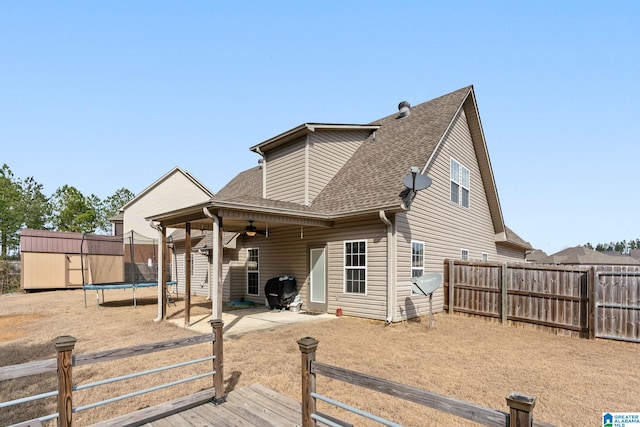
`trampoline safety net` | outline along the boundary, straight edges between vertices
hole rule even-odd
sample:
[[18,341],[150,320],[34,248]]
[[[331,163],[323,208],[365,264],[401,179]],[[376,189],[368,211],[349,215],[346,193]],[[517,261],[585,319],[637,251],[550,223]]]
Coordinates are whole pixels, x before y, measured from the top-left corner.
[[[84,235],[82,249],[84,255],[81,259],[86,260],[86,264],[83,268],[83,284],[98,284],[121,283],[133,284],[158,282],[158,239],[149,238],[134,231],[130,231],[121,237],[109,236],[102,236]],[[168,271],[170,275],[170,267]]]

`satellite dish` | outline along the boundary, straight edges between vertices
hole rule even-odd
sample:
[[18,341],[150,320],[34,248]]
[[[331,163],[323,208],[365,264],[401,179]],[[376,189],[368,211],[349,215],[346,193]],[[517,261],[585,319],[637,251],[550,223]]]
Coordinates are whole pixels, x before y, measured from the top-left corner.
[[430,295],[441,285],[442,281],[442,274],[438,273],[429,273],[419,277],[412,278],[412,288],[414,292],[422,294],[426,296]]
[[403,177],[403,185],[407,188],[411,190],[416,191],[428,188],[432,184],[432,179],[426,175],[418,174],[414,175],[410,174]]
[[433,292],[441,285],[442,281],[442,275],[439,273],[429,273],[419,277],[412,278],[412,290],[416,293],[422,294],[429,297],[429,329],[431,329],[433,325],[433,315],[432,304]]

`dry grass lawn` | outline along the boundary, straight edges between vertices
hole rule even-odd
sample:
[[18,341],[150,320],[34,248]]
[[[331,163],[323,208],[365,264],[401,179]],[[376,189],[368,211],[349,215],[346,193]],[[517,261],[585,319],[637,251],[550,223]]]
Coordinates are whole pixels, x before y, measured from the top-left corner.
[[[434,329],[427,329],[427,319],[385,326],[380,322],[344,317],[324,322],[298,324],[247,334],[224,342],[225,385],[227,391],[258,383],[300,401],[300,357],[296,340],[311,335],[320,341],[316,360],[407,384],[506,412],[505,397],[511,390],[537,396],[534,418],[560,426],[600,426],[602,411],[640,411],[640,344],[600,340],[590,340],[552,335],[547,332],[506,326],[477,319],[437,313]],[[196,334],[166,322],[153,323],[156,316],[155,289],[138,291],[138,308],[131,306],[131,291],[108,291],[106,305],[96,310],[93,295],[87,294],[89,307],[84,309],[82,290],[0,296],[0,366],[56,357],[52,339],[61,335],[72,335],[78,339],[74,353],[82,354]],[[475,424],[422,407],[319,377],[318,392],[408,426],[471,425]],[[132,358],[126,362],[84,366],[74,370],[74,383],[79,384],[211,354],[211,345],[200,346]],[[211,379],[204,379],[162,392],[154,392],[141,397],[74,414],[75,425],[87,425],[211,386]],[[201,372],[210,367],[201,365],[162,376],[154,375],[138,382],[128,381],[75,393],[74,406],[81,405]],[[55,390],[55,373],[2,382],[0,386],[0,402]],[[56,412],[54,398],[38,403],[31,403],[8,409],[0,409],[0,426]],[[207,313],[210,305],[196,298],[191,315]],[[333,409],[319,406],[324,410],[355,421],[357,425],[371,425],[360,419],[354,419]],[[181,303],[169,310],[169,316],[181,316]]]

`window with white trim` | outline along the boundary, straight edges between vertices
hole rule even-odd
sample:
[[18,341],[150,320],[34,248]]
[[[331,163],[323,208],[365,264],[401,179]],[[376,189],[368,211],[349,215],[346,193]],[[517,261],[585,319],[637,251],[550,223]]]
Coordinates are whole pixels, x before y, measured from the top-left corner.
[[259,295],[259,252],[258,248],[248,248],[247,251],[247,295]]
[[364,239],[360,241],[344,241],[344,293],[366,294],[366,278],[367,256],[367,243]]
[[468,261],[469,259],[469,251],[466,249],[461,249],[461,260],[464,261]]
[[424,243],[422,242],[411,240],[411,278],[423,276],[424,272]]
[[[424,243],[422,242],[411,240],[411,277],[413,278],[422,276],[424,273]],[[412,295],[421,295],[414,291],[412,286]]]
[[463,207],[468,208],[470,207],[470,170],[462,165],[457,161],[451,157],[450,164],[450,201]]
[[485,252],[483,252],[482,255],[482,261],[485,262],[489,261],[489,254]]

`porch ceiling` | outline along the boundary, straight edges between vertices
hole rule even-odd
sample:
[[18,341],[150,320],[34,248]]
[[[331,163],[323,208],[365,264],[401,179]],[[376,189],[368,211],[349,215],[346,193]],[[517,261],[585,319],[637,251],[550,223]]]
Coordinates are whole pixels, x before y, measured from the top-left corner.
[[291,213],[281,213],[267,212],[249,208],[244,209],[212,208],[206,205],[200,205],[154,216],[147,219],[168,228],[185,228],[187,223],[190,223],[192,229],[212,230],[212,219],[205,214],[202,208],[209,209],[212,215],[216,215],[221,218],[222,231],[242,232],[251,220],[254,226],[260,230],[269,229],[275,229],[287,226],[296,225],[314,227],[330,227],[334,224],[330,220]]

